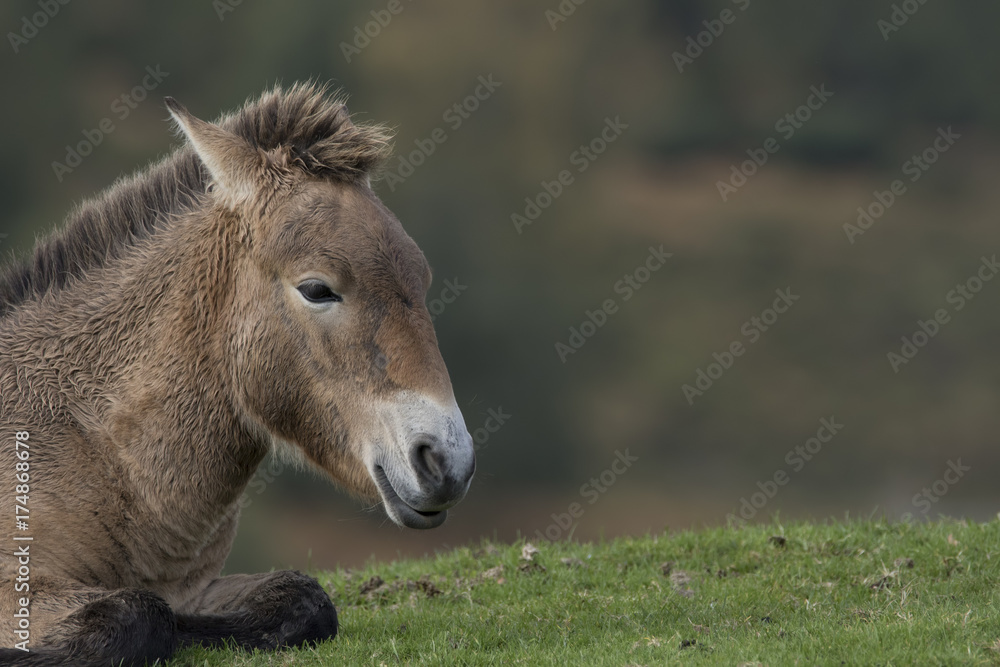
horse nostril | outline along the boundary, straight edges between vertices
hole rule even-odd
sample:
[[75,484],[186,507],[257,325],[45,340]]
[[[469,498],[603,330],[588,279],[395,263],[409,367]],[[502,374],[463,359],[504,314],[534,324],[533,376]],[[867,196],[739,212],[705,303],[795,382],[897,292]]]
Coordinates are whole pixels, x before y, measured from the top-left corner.
[[431,444],[424,442],[420,442],[413,448],[412,459],[412,463],[419,476],[432,485],[436,487],[441,485],[444,479],[444,459],[441,453]]

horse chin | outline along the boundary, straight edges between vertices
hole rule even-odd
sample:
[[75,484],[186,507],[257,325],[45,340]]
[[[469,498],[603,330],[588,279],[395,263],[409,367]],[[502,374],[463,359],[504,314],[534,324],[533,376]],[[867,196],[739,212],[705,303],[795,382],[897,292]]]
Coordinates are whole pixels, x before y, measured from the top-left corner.
[[441,525],[447,519],[447,510],[428,512],[417,510],[405,502],[394,489],[384,469],[376,465],[372,476],[377,486],[388,515],[393,522],[401,526],[416,529],[430,529]]

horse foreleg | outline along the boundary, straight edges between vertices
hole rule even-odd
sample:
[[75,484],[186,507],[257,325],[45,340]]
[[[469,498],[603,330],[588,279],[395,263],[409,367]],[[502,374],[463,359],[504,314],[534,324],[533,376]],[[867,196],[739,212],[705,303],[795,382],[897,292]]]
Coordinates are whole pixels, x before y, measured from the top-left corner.
[[32,595],[32,613],[39,622],[32,625],[33,640],[28,653],[16,648],[0,649],[0,664],[25,665],[77,665],[82,666],[120,664],[136,667],[168,659],[176,650],[178,639],[175,615],[165,600],[150,591],[127,589],[108,591],[89,589],[71,589],[65,592],[47,591]]
[[219,578],[211,582],[199,595],[177,610],[179,637],[183,644],[200,644],[219,647],[226,640],[248,649],[271,649],[331,639],[336,635],[338,627],[336,611],[328,595],[315,579],[295,571],[280,571],[256,575],[238,574]]

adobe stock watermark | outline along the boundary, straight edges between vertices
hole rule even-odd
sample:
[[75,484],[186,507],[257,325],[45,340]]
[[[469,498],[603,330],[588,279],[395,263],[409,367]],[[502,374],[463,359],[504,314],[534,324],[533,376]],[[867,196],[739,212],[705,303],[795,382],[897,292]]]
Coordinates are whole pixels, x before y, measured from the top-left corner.
[[886,356],[894,373],[898,373],[901,368],[909,363],[940,331],[943,326],[952,321],[952,314],[963,310],[975,297],[1000,271],[1000,265],[995,254],[988,258],[983,256],[978,270],[964,282],[958,284],[945,295],[945,301],[951,308],[943,307],[936,310],[930,320],[917,320],[917,328],[911,336],[901,336],[902,344],[898,352],[890,351]]
[[[725,202],[742,187],[767,163],[771,155],[775,154],[781,149],[781,144],[777,138],[771,136],[764,141],[761,147],[748,149],[745,153],[750,157],[738,165],[732,164],[729,179],[725,181],[717,181],[716,186],[721,198]],[[818,87],[814,85],[809,88],[810,93],[803,104],[777,120],[773,127],[785,141],[791,140],[795,133],[811,120],[815,112],[819,111],[834,94],[827,89],[825,83]]]
[[488,442],[493,434],[499,431],[513,416],[504,412],[501,405],[496,408],[487,410],[487,416],[482,425],[471,432],[474,444],[474,451],[478,451],[484,447]]
[[12,31],[8,33],[8,40],[12,47],[14,54],[18,54],[21,48],[37,35],[59,12],[62,6],[69,4],[70,0],[39,0],[37,5],[41,10],[29,15],[22,16],[20,29],[17,33]]
[[[627,447],[623,453],[620,449],[615,451],[615,457],[610,466],[581,486],[579,490],[580,497],[587,500],[587,505],[594,505],[640,458],[632,455]],[[567,507],[565,512],[551,514],[552,522],[543,530],[536,529],[536,536],[542,540],[556,541],[562,538],[564,534],[571,535],[575,526],[587,510],[581,502],[572,502]]]
[[430,313],[432,322],[436,321],[437,317],[443,313],[449,304],[454,303],[463,292],[469,287],[460,283],[457,277],[452,280],[445,279],[443,288],[437,297],[428,302],[427,306]]
[[285,471],[285,464],[280,457],[271,455],[268,459],[267,463],[258,467],[253,477],[247,486],[247,491],[244,492],[239,500],[239,506],[244,510],[251,502],[249,495],[249,489],[255,489],[255,495],[261,495],[270,483],[271,484]]
[[[567,342],[557,341],[555,345],[555,351],[561,362],[565,364],[569,356],[580,350],[590,338],[607,323],[608,319],[619,311],[619,304],[615,297],[608,297],[596,310],[585,310],[585,318],[579,325],[570,327]],[[657,248],[649,246],[649,253],[644,262],[618,280],[612,287],[614,293],[621,296],[622,302],[627,302],[651,279],[652,275],[662,268],[673,254],[665,252],[662,244]]]
[[[398,164],[395,170],[387,170],[384,177],[389,186],[390,190],[394,192],[397,186],[403,184],[436,150],[438,146],[446,142],[449,136],[445,128],[437,127],[427,137],[414,140],[415,149],[409,153],[398,157]],[[453,132],[458,130],[471,115],[480,108],[482,102],[488,100],[503,83],[494,79],[493,73],[486,76],[479,76],[476,88],[462,100],[447,108],[442,115],[442,119]]]
[[580,5],[584,4],[585,0],[561,0],[555,9],[547,9],[544,14],[546,20],[552,31],[554,31],[572,15]]
[[[885,191],[873,191],[873,200],[866,204],[858,207],[856,224],[844,223],[843,229],[850,244],[855,244],[856,238],[862,235],[894,205],[898,199],[908,191],[908,185],[901,179],[894,179]],[[949,128],[938,128],[936,137],[930,145],[919,153],[915,153],[901,167],[902,175],[907,176],[910,183],[916,183],[940,159],[941,155],[949,150],[962,136]]]
[[254,496],[258,496],[284,472],[286,464],[283,458],[297,457],[298,453],[291,448],[295,446],[284,442],[281,446],[287,448],[288,454],[283,455],[277,451],[273,451],[257,469],[246,488],[234,504],[229,507],[224,516],[228,518],[237,514],[251,505],[253,500],[250,494],[251,489],[254,490]]
[[[966,473],[971,471],[973,467],[961,465],[961,458],[947,461],[947,467],[941,477],[922,489],[911,498],[911,505],[926,517],[933,507],[937,503],[956,485],[963,479]],[[906,522],[913,520],[914,516],[911,512],[906,512],[899,518]]]
[[401,0],[389,0],[384,9],[374,9],[369,12],[372,19],[361,25],[355,26],[353,33],[354,38],[351,43],[342,41],[339,46],[348,64],[352,63],[352,58],[361,54],[363,50],[369,46],[373,40],[381,34],[383,29],[387,28],[395,16],[399,15],[404,10],[405,6]]
[[899,31],[919,10],[928,0],[905,0],[901,3],[892,5],[892,11],[887,19],[879,19],[876,24],[883,38],[883,40],[887,42],[892,34]]
[[224,22],[226,15],[235,11],[243,2],[243,0],[213,0],[212,6],[215,11],[220,22]]
[[704,369],[700,367],[696,370],[694,383],[682,385],[681,390],[690,407],[694,403],[695,397],[703,396],[734,364],[736,359],[744,354],[749,346],[757,342],[778,320],[780,315],[785,313],[800,299],[800,295],[793,294],[790,287],[774,290],[777,296],[769,308],[765,308],[758,316],[753,316],[740,327],[740,333],[748,341],[744,344],[743,339],[735,339],[721,352],[712,353],[713,360]]
[[[533,224],[552,203],[561,196],[567,187],[575,182],[574,172],[569,169],[562,169],[552,181],[541,180],[542,189],[533,197],[525,197],[526,206],[522,215],[515,212],[511,214],[510,218],[518,234],[522,234],[524,227]],[[629,126],[620,120],[620,115],[613,119],[606,117],[604,126],[599,134],[586,144],[580,145],[568,158],[570,165],[574,167],[577,174],[581,174],[606,151],[609,145],[617,140]]]
[[742,525],[751,520],[778,494],[779,490],[790,482],[793,475],[802,471],[844,427],[835,416],[820,419],[820,425],[815,434],[786,453],[783,461],[789,466],[790,472],[783,468],[776,470],[770,478],[756,483],[758,490],[740,499],[739,507],[731,512],[726,517],[728,523]]
[[[738,14],[729,8],[722,9],[717,19],[703,20],[702,25],[706,28],[696,34],[687,37],[685,51],[674,51],[672,57],[679,73],[683,74],[686,66],[690,65],[718,40],[724,32],[726,27],[734,23]],[[749,8],[752,0],[731,0],[741,13]]]
[[12,534],[12,540],[17,543],[17,549],[12,553],[17,562],[11,561],[9,572],[18,574],[13,579],[15,596],[10,599],[15,610],[11,624],[14,635],[21,641],[15,643],[13,647],[27,652],[30,639],[31,607],[31,543],[34,537],[28,532],[38,525],[30,513],[29,504],[32,487],[35,482],[31,468],[31,447],[37,443],[32,442],[29,431],[17,431],[12,434],[14,456],[12,466],[14,473],[14,486],[8,490],[13,491],[12,519],[17,530],[23,532]]
[[111,115],[102,119],[95,128],[82,130],[83,139],[72,146],[67,144],[64,162],[54,161],[51,164],[54,174],[59,182],[81,164],[84,158],[90,155],[116,128],[113,118],[123,121],[127,119],[132,112],[170,73],[161,70],[159,65],[146,67],[147,74],[138,85],[113,100],[110,106]]

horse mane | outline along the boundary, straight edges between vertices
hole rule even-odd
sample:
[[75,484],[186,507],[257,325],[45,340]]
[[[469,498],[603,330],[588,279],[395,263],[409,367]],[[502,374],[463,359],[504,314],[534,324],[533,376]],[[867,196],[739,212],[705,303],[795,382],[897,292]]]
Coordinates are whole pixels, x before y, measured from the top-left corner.
[[[94,198],[83,202],[67,217],[65,225],[37,243],[32,254],[0,267],[0,317],[6,317],[16,306],[57,290],[91,270],[109,264],[135,243],[151,236],[171,219],[169,214],[194,209],[206,188],[207,174],[193,150],[185,145],[151,166],[117,182]],[[216,123],[264,151],[286,146],[295,166],[319,178],[354,182],[374,173],[391,153],[390,133],[382,126],[352,123],[342,95],[329,93],[327,86],[310,83],[299,83],[284,91],[279,85],[234,113],[225,115]]]

